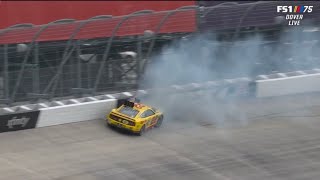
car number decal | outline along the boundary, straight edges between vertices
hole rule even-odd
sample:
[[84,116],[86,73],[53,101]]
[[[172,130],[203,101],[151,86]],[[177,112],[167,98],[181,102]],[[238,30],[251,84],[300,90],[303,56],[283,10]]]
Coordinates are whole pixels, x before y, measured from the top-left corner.
[[151,120],[150,118],[147,122],[147,126],[150,126],[152,121]]
[[158,119],[158,116],[156,116],[152,118],[152,124],[156,123]]

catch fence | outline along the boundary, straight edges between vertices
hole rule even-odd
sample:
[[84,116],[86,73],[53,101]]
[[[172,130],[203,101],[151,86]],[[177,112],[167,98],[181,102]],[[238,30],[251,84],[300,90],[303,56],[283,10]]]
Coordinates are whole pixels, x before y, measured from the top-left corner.
[[[21,24],[6,28],[0,31],[0,94],[1,104],[8,104],[29,101],[36,101],[40,99],[50,99],[63,98],[76,95],[81,96],[111,92],[127,91],[136,89],[151,58],[160,53],[162,48],[182,38],[187,38],[200,33],[214,33],[218,40],[229,41],[235,40],[257,32],[264,34],[265,40],[274,42],[278,40],[284,21],[277,19],[276,7],[280,2],[260,2],[239,4],[229,2],[207,7],[203,5],[182,7],[175,10],[158,12],[147,10],[139,11],[128,15],[115,17],[110,15],[103,15],[80,21],[69,19],[58,20],[44,25]],[[319,11],[315,10],[308,18],[314,23],[319,23]],[[313,4],[320,2],[305,2]]]

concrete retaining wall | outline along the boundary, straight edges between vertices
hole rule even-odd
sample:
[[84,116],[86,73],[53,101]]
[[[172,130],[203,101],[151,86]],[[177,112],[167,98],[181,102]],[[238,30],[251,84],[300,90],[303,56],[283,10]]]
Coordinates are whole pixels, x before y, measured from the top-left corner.
[[42,108],[40,110],[40,114],[36,128],[37,127],[42,127],[56,125],[82,121],[98,119],[105,118],[105,117],[116,105],[117,100],[115,99],[111,99],[107,100],[103,100],[99,101],[87,102],[79,104],[75,104],[59,106],[54,107]]
[[268,97],[277,96],[290,95],[304,93],[319,92],[320,90],[320,73],[316,74],[310,74],[297,76],[289,77],[282,77],[273,79],[259,80],[256,81],[256,97]]

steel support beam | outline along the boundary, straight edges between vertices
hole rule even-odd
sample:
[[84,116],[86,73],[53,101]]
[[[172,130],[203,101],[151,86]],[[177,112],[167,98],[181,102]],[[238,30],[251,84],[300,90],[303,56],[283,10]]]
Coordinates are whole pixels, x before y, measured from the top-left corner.
[[192,10],[195,10],[199,7],[197,6],[184,6],[186,7],[181,7],[175,10],[171,11],[170,11],[162,18],[160,22],[156,28],[153,36],[152,37],[151,42],[149,47],[145,58],[146,59],[146,63],[145,61],[142,69],[142,73],[144,73],[149,59],[154,46],[157,34],[159,33],[162,27],[169,18],[178,12],[180,12]]
[[[9,79],[10,81],[9,73],[8,50],[8,46],[6,43],[4,46],[4,59],[3,66],[4,64],[3,76],[4,80],[3,84],[4,88],[4,98],[5,98],[7,102],[12,102],[10,99],[10,88]],[[17,24],[9,27],[5,29],[0,31],[0,36],[2,36],[6,34],[8,32],[16,28],[31,28],[35,25],[28,23],[24,24]]]
[[3,71],[3,79],[4,77],[3,82],[4,80],[3,84],[4,88],[3,87],[4,93],[4,99],[9,99],[10,94],[8,93],[10,92],[9,89],[9,79],[10,81],[9,72],[8,55],[8,46],[6,43],[4,46],[4,51],[2,52],[4,52],[3,56],[4,54],[4,59],[3,66],[4,64]]
[[142,11],[138,11],[126,16],[125,16],[121,19],[113,30],[111,36],[108,41],[107,45],[104,51],[101,64],[99,68],[98,73],[96,77],[97,77],[93,88],[94,93],[96,93],[98,85],[100,82],[101,77],[104,69],[105,64],[109,56],[109,54],[113,40],[116,34],[123,23],[129,19],[133,17],[139,16],[141,15],[150,14],[154,12],[150,10],[144,10]]
[[75,48],[73,43],[72,42],[77,34],[78,34],[83,27],[93,20],[100,19],[109,19],[113,17],[109,15],[103,15],[101,16],[97,16],[89,19],[89,20],[81,22],[79,25],[71,35],[68,40],[65,50],[64,49],[62,60],[58,68],[57,72],[54,76],[50,81],[44,91],[44,93],[48,93],[48,92],[51,86],[52,87],[51,94],[52,98],[53,97],[58,84],[58,81],[62,72],[63,67],[68,60],[72,54]]
[[136,70],[137,80],[141,79],[140,78],[141,72],[141,63],[143,59],[142,52],[142,45],[143,37],[139,37],[137,44],[137,50],[138,54],[137,52],[136,65]]
[[20,71],[18,75],[18,77],[11,95],[11,99],[14,103],[15,100],[15,97],[20,85],[24,71],[26,67],[27,62],[32,51],[35,45],[35,41],[40,37],[41,33],[51,26],[51,25],[59,23],[62,23],[74,21],[75,20],[66,19],[62,19],[64,20],[60,20],[52,22],[51,22],[41,27],[35,34],[32,38],[32,39],[27,49],[27,51],[22,62],[22,65]]
[[76,54],[77,58],[76,56],[77,63],[76,61],[77,67],[77,88],[82,88],[82,81],[81,76],[82,78],[82,64],[80,58],[81,51],[80,47],[80,43],[78,39],[75,43],[76,43]]
[[40,79],[39,66],[39,45],[37,41],[35,44],[34,52],[34,56],[33,61],[32,63],[36,66],[33,69],[32,74],[33,78],[32,79],[33,89],[33,93],[37,93],[36,94],[40,93],[40,84],[39,77]]

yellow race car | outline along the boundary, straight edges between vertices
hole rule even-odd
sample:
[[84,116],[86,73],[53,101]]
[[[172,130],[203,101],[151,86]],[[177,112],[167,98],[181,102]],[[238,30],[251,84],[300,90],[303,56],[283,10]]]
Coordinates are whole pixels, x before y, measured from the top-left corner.
[[163,113],[154,108],[140,103],[138,103],[129,101],[125,101],[123,105],[122,105],[118,108],[113,109],[108,115],[106,120],[108,125],[110,126],[117,127],[119,128],[128,130],[141,136],[143,134],[148,130],[154,127],[160,127],[162,123],[163,119]]

